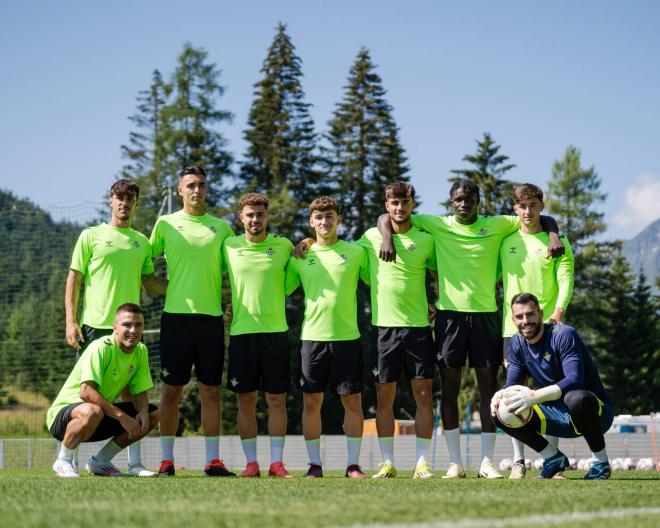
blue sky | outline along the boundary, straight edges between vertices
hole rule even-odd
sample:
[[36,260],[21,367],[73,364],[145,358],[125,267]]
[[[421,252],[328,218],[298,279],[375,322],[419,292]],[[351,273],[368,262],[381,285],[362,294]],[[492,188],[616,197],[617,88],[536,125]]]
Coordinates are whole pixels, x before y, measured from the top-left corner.
[[461,156],[474,150],[476,139],[489,130],[517,166],[510,178],[546,186],[554,159],[560,158],[569,143],[580,147],[585,165],[594,165],[609,196],[604,206],[612,237],[630,237],[660,215],[660,28],[660,3],[652,1],[515,2],[511,1],[291,1],[265,2],[186,1],[40,2],[3,2],[0,6],[0,158],[3,168],[0,186],[48,208],[99,200],[121,167],[120,145],[127,141],[137,93],[147,87],[155,67],[169,75],[185,40],[205,48],[223,73],[221,81],[228,88],[220,106],[234,113],[234,122],[222,128],[238,160],[245,148],[242,136],[255,82],[278,21],[284,22],[303,62],[305,88],[318,131],[325,130],[359,47],[369,47],[387,91],[410,163],[412,180],[423,200],[422,212],[441,213],[450,169],[462,167]]

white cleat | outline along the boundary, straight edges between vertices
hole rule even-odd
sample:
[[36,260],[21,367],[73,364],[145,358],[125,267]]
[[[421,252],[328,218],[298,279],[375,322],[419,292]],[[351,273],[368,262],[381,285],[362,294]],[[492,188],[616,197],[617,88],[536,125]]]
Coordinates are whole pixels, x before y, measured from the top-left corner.
[[505,478],[498,471],[493,463],[489,460],[484,460],[481,464],[478,474],[478,478],[495,479],[500,479]]
[[110,462],[103,462],[99,461],[92,456],[87,463],[85,467],[88,472],[95,475],[100,476],[104,476],[119,477],[124,476],[119,469]]
[[67,478],[78,478],[79,474],[75,470],[73,466],[70,462],[63,460],[57,459],[52,467],[53,471],[60,477]]
[[127,474],[128,476],[143,477],[155,477],[158,475],[156,472],[146,469],[141,463],[129,466]]
[[451,463],[445,475],[442,476],[442,479],[447,479],[466,478],[466,474],[463,465],[459,464]]
[[524,461],[516,461],[511,468],[511,472],[508,478],[514,480],[520,480],[525,478],[526,474],[526,467]]

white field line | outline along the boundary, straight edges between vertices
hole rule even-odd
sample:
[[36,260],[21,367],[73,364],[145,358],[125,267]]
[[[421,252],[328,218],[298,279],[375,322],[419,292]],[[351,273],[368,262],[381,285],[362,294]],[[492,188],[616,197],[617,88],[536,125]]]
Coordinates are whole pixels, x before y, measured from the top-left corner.
[[356,524],[351,528],[505,528],[511,526],[560,524],[570,522],[590,521],[596,519],[626,518],[634,516],[649,516],[660,515],[660,507],[641,507],[637,508],[612,509],[595,511],[575,512],[560,514],[549,514],[522,516],[503,519],[474,518],[468,519],[457,519],[453,521],[447,521],[393,524],[376,523],[372,524]]

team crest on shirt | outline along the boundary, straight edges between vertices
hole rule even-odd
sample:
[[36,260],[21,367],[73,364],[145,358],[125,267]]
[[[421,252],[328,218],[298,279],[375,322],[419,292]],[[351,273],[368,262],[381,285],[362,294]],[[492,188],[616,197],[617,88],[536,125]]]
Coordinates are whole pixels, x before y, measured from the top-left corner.
[[138,241],[134,241],[132,245],[134,247],[132,248],[139,249],[141,247],[140,243]]
[[182,231],[184,230],[184,226],[182,225],[178,225],[176,226],[177,230]]
[[208,226],[208,228],[211,232],[215,233],[217,232],[217,228],[214,226]]
[[308,258],[307,261],[307,265],[314,265],[316,264],[316,260],[313,258]]
[[131,364],[128,368],[128,374],[132,375],[135,371],[135,366]]
[[416,249],[416,245],[414,243],[410,243],[406,248],[409,252],[414,252]]
[[271,247],[270,247],[265,251],[268,256],[273,256],[275,254],[275,250]]
[[542,257],[544,256],[543,251],[541,248],[537,248],[535,251],[536,255],[540,257]]
[[244,250],[241,248],[240,248],[236,250],[236,254],[239,256],[243,256],[244,254]]
[[343,263],[347,262],[348,258],[346,255],[343,254],[339,256],[340,261]]
[[516,254],[516,252],[517,248],[513,246],[509,248],[509,254]]
[[550,352],[546,351],[543,356],[543,357],[546,362],[550,362],[551,356]]
[[113,247],[113,245],[112,241],[108,240],[109,241],[105,241],[106,247]]
[[484,228],[483,228],[479,231],[479,235],[483,237],[486,237],[488,234],[488,230]]

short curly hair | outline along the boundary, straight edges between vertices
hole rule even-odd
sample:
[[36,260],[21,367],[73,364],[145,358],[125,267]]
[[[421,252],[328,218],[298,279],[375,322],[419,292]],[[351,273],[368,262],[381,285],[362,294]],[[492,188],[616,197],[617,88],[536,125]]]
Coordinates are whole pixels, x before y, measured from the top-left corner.
[[269,203],[268,199],[263,195],[259,193],[248,193],[241,196],[238,203],[240,211],[247,206],[263,206],[268,210]]
[[401,181],[395,181],[385,186],[385,193],[386,199],[395,198],[408,198],[414,200],[415,196],[415,192],[414,188],[410,183]]
[[322,196],[315,199],[309,206],[310,214],[315,211],[319,211],[323,212],[333,210],[338,214],[340,214],[340,207],[338,202],[334,198],[326,196]]
[[139,197],[140,190],[138,185],[134,181],[126,179],[120,179],[114,183],[111,187],[110,194],[117,197],[126,196],[130,196],[136,199]]
[[514,193],[514,203],[518,204],[521,200],[526,199],[531,199],[535,198],[543,203],[543,191],[538,186],[529,183],[525,183],[520,185],[515,188]]

